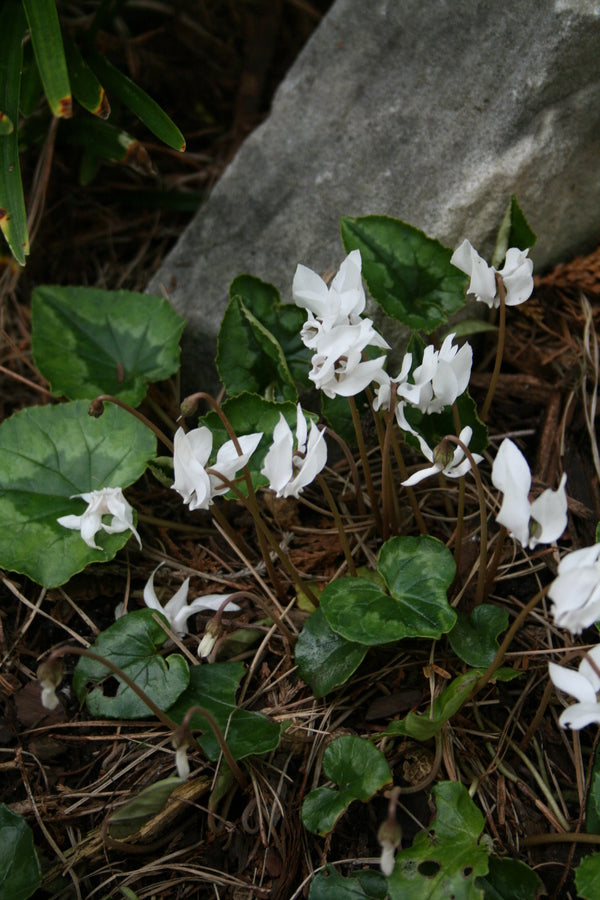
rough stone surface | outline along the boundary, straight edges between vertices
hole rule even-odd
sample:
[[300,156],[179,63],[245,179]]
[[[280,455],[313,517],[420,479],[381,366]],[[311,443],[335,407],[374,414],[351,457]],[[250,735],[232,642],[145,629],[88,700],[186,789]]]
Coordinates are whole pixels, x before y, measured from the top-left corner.
[[277,285],[284,301],[291,301],[291,280],[299,260],[319,272],[338,266],[344,255],[338,227],[341,215],[389,214],[406,220],[452,247],[467,236],[482,252],[488,252],[510,194],[515,193],[539,239],[533,255],[537,269],[598,245],[600,232],[600,0],[506,0],[501,4],[477,0],[337,0],[280,86],[269,118],[246,141],[149,286],[149,291],[165,292],[189,321],[184,349],[184,383],[200,388],[210,381],[215,339],[227,301],[228,286],[235,276],[246,271]]

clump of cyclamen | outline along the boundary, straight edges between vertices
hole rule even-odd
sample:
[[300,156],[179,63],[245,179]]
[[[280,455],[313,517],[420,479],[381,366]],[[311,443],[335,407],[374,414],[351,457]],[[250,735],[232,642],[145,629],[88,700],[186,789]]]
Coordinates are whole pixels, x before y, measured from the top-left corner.
[[304,265],[298,265],[293,281],[292,291],[294,303],[308,311],[308,318],[300,334],[306,347],[314,351],[309,376],[317,388],[330,398],[338,396],[353,396],[361,392],[372,382],[383,383],[388,377],[384,370],[385,355],[374,359],[363,359],[363,353],[368,346],[389,350],[389,345],[375,329],[372,320],[362,316],[366,301],[361,275],[362,264],[360,251],[354,250],[345,259],[329,287],[321,277]]

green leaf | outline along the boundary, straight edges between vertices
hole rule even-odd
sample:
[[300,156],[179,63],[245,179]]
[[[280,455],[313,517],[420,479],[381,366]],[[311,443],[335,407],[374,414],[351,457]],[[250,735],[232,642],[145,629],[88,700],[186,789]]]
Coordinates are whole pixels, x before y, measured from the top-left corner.
[[356,218],[344,217],[341,221],[342,240],[347,253],[357,248],[361,251],[363,275],[373,298],[379,303],[388,316],[398,320],[412,329],[431,333],[466,304],[465,288],[468,279],[450,263],[452,252],[438,241],[427,237],[422,231],[399,220],[383,216],[367,216]]
[[511,195],[509,203],[498,233],[491,264],[496,268],[501,268],[504,262],[507,250],[512,247],[516,247],[522,250],[529,249],[535,245],[537,238],[527,222],[515,195]]
[[489,857],[489,874],[476,879],[476,887],[484,889],[484,900],[535,900],[542,894],[546,893],[543,883],[536,873],[526,864],[519,859]]
[[[228,419],[236,435],[240,436],[252,433],[263,432],[263,436],[256,450],[249,461],[249,469],[254,487],[265,486],[268,482],[266,477],[260,474],[264,459],[272,443],[273,431],[279,420],[281,412],[295,434],[297,415],[296,404],[290,401],[276,402],[251,393],[243,393],[227,400],[222,404],[221,409]],[[210,461],[213,462],[221,445],[231,438],[216,412],[211,411],[199,419],[199,426],[208,426],[213,434],[213,447]],[[236,486],[244,495],[248,492],[243,482]],[[305,417],[310,421],[316,419],[315,415],[305,411]],[[231,491],[226,496],[233,496]]]
[[11,134],[14,130],[14,126],[12,121],[4,112],[0,111],[0,136]]
[[35,57],[47,100],[53,114],[58,117],[69,118],[72,114],[72,99],[61,33],[55,0],[22,0],[28,24]]
[[124,103],[146,126],[152,133],[167,145],[178,151],[183,152],[186,145],[183,135],[170,118],[154,100],[143,90],[115,67],[103,56],[91,48],[87,56],[87,61],[108,93],[109,97],[113,95]]
[[586,800],[586,832],[594,834],[600,834],[600,747],[596,747],[593,764],[588,793]]
[[[25,204],[21,176],[17,128],[0,136],[0,227],[13,255],[19,264],[23,266],[30,249]],[[0,108],[11,123],[18,123],[19,102],[23,57],[22,42],[27,27],[21,3],[16,0],[5,0],[0,9]]]
[[13,813],[5,804],[0,804],[0,846],[3,850],[0,854],[0,900],[26,900],[41,886],[41,869],[34,845],[32,832],[23,818]]
[[59,525],[57,519],[67,514],[81,514],[85,508],[85,501],[71,496],[106,487],[127,487],[142,475],[150,458],[155,454],[156,440],[152,432],[130,414],[113,405],[107,405],[103,416],[98,419],[88,416],[88,403],[80,401],[57,406],[31,407],[15,414],[0,425],[0,565],[26,575],[47,587],[57,587],[92,562],[103,562],[113,558],[132,536],[129,531],[118,534],[97,533],[95,542],[104,548],[97,551],[87,546],[79,532]]
[[329,865],[324,870],[318,873],[312,881],[309,893],[309,900],[354,900],[384,900],[387,896],[387,882],[382,873],[375,870],[358,870],[350,873],[348,877],[344,877],[336,871],[333,866]]
[[350,642],[331,629],[320,607],[307,620],[298,638],[295,648],[295,659],[300,677],[310,685],[315,697],[319,698],[324,696],[336,687],[345,683],[359,666],[367,652],[367,648],[364,644]]
[[488,332],[498,332],[498,326],[486,321],[478,319],[464,319],[454,323],[445,330],[439,337],[441,343],[448,334],[454,334],[456,338],[466,337],[470,335]]
[[488,667],[494,659],[499,649],[498,635],[508,628],[509,617],[507,610],[488,604],[482,604],[476,607],[469,618],[465,615],[459,612],[457,622],[448,636],[449,643],[458,657],[472,667]]
[[66,39],[65,44],[65,49],[70,81],[75,98],[83,107],[91,113],[105,120],[110,114],[110,105],[106,96],[104,89],[93,72],[84,60],[78,47],[72,39]]
[[[30,117],[38,109],[43,93],[43,89],[32,46],[31,41],[26,41],[23,47],[23,63],[21,77],[21,84],[19,100],[19,107],[24,117]],[[28,142],[25,138],[21,127],[19,136],[21,152],[29,146]],[[43,121],[44,134],[46,134],[48,125],[47,116],[39,115],[40,125]],[[24,22],[24,13],[22,13]]]
[[[172,705],[188,686],[190,679],[190,671],[187,661],[179,654],[172,654],[165,659],[157,652],[167,639],[166,631],[154,619],[152,610],[144,609],[135,611],[121,617],[98,636],[92,647],[93,651],[108,659],[124,671],[142,690],[146,692],[160,709],[165,710]],[[140,718],[151,716],[152,712],[146,704],[126,683],[121,681],[103,664],[87,657],[80,657],[74,671],[72,684],[74,692],[81,702],[85,701],[92,715],[114,718]],[[120,681],[116,694],[104,692],[101,683],[109,676]],[[91,682],[95,685],[88,694],[87,682]]]
[[74,145],[83,147],[84,151],[80,173],[80,182],[85,185],[91,181],[100,163],[106,160],[128,165],[140,172],[151,175],[154,171],[147,151],[137,140],[125,131],[96,117],[79,117],[71,121],[63,123],[62,132],[66,141]]
[[32,350],[35,364],[50,384],[53,394],[66,396],[70,399],[93,398],[103,393],[113,394],[134,407],[139,405],[147,392],[148,383],[166,379],[178,369],[180,353],[179,342],[185,323],[166,300],[150,295],[121,290],[111,291],[88,287],[41,286],[34,289],[32,296]]
[[140,794],[120,808],[109,817],[109,833],[112,838],[122,840],[137,832],[148,822],[164,809],[168,799],[174,790],[185,782],[180,777],[169,777],[150,785],[139,793]]
[[324,835],[330,832],[339,818],[352,801],[356,799],[366,802],[378,791],[392,781],[392,775],[384,755],[365,739],[352,736],[343,736],[332,741],[327,747],[323,756],[323,771],[326,777],[339,786],[339,791],[324,787],[311,791],[305,799],[302,806],[302,820],[305,827],[313,833]]
[[472,801],[466,789],[460,782],[441,782],[432,789],[438,813],[428,829],[417,834],[411,847],[397,853],[395,868],[388,881],[389,900],[421,900],[451,897],[461,900],[475,900],[483,897],[483,891],[476,886],[476,878],[488,872],[488,851],[481,838],[484,825],[483,815]]
[[580,900],[596,900],[600,895],[600,853],[593,853],[583,859],[575,871],[575,882]]
[[452,628],[456,620],[456,614],[447,601],[447,590],[454,579],[455,565],[451,552],[437,539],[422,535],[418,537],[394,537],[387,541],[380,550],[377,568],[387,587],[387,592],[377,584],[361,578],[349,577],[338,579],[326,586],[321,595],[321,607],[331,628],[348,640],[369,645],[376,645],[400,640],[407,637],[427,637],[437,639]]
[[311,386],[307,376],[310,365],[310,351],[303,345],[300,334],[305,318],[305,312],[294,305],[282,305],[278,290],[273,286],[249,275],[241,275],[233,281],[230,287],[230,302],[219,332],[217,362],[219,374],[228,394],[235,395],[247,390],[274,398],[295,400],[297,396],[296,383],[306,389]]
[[[389,735],[404,735],[420,741],[425,741],[440,733],[445,724],[462,706],[468,698],[476,682],[485,674],[486,668],[480,668],[467,671],[453,680],[433,702],[429,715],[419,715],[411,711],[403,720],[391,722],[383,734]],[[518,670],[500,668],[495,672],[493,680],[509,681],[521,674]]]
[[[219,662],[209,665],[192,667],[189,687],[167,713],[180,724],[190,707],[197,705],[207,710],[216,720],[224,736],[234,759],[239,760],[250,755],[270,752],[278,746],[283,726],[272,721],[262,714],[235,707],[235,695],[240,681],[245,672],[242,662]],[[207,720],[199,714],[194,714],[190,722],[190,729],[201,729],[203,734],[195,737],[209,758],[216,761],[222,751]]]

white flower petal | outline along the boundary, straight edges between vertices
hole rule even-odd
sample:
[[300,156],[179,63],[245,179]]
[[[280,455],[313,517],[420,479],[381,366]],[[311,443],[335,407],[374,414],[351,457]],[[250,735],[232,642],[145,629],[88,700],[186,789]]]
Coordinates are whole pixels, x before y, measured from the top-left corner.
[[566,482],[566,474],[562,475],[561,481],[557,490],[546,489],[531,505],[531,517],[539,526],[530,537],[529,544],[530,549],[534,548],[537,543],[552,543],[562,535],[567,525],[567,499],[565,486]]
[[580,672],[557,665],[554,663],[549,663],[549,675],[555,687],[564,692],[574,697],[581,703],[596,703],[596,692],[593,687],[588,678]]
[[600,703],[577,703],[564,710],[559,717],[559,723],[563,728],[570,727],[574,730],[579,730],[593,723],[600,723]]

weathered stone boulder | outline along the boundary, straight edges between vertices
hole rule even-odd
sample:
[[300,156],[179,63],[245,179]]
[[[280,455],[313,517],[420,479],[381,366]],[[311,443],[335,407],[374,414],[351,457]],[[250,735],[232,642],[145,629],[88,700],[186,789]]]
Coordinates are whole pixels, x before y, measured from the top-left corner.
[[467,236],[482,252],[488,252],[510,194],[515,193],[539,240],[533,255],[537,269],[598,244],[600,231],[600,0],[506,0],[501,5],[475,0],[337,0],[278,89],[270,116],[246,141],[149,286],[149,291],[164,291],[189,322],[184,350],[184,380],[198,388],[210,382],[215,342],[232,278],[245,271],[275,284],[289,302],[293,272],[299,260],[319,272],[338,266],[344,256],[338,225],[341,215],[388,214],[406,220],[452,247]]

